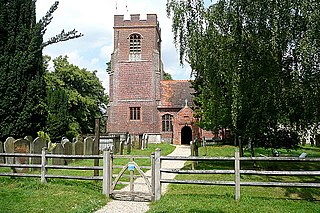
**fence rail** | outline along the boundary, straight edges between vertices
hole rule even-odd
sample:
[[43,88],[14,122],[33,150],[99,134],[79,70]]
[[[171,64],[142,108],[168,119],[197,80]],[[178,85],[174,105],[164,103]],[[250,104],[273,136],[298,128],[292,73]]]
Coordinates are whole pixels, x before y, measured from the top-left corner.
[[305,187],[320,188],[320,183],[300,182],[245,182],[241,181],[240,175],[263,175],[286,176],[320,176],[320,171],[268,171],[246,170],[241,170],[241,161],[248,161],[255,162],[260,161],[293,162],[320,162],[320,158],[276,157],[240,157],[238,149],[235,149],[235,157],[204,157],[192,156],[188,157],[168,156],[160,156],[160,166],[162,161],[167,160],[176,161],[174,160],[193,161],[227,161],[234,162],[234,170],[196,170],[192,169],[192,170],[169,169],[160,167],[160,177],[162,173],[190,174],[234,174],[234,181],[218,181],[196,180],[186,180],[164,179],[160,178],[160,185],[163,183],[184,184],[218,185],[233,186],[235,187],[235,199],[238,200],[240,199],[240,186],[249,186],[272,187]]
[[23,157],[28,158],[33,157],[37,157],[41,158],[40,164],[0,164],[0,167],[23,168],[36,168],[40,169],[40,174],[20,173],[0,173],[0,176],[23,177],[30,177],[41,178],[41,182],[44,183],[46,182],[48,178],[72,179],[83,180],[103,180],[103,176],[73,176],[63,175],[47,174],[47,169],[59,169],[82,170],[95,170],[93,171],[103,170],[103,166],[81,166],[59,165],[48,165],[47,160],[50,158],[74,159],[102,159],[104,156],[96,155],[72,155],[50,154],[47,153],[47,148],[42,148],[42,154],[18,153],[0,153],[0,156],[7,157],[18,157],[16,158]]
[[[159,200],[161,196],[161,184],[165,183],[180,184],[222,185],[229,186],[234,186],[235,190],[235,199],[240,200],[240,186],[280,187],[307,187],[320,188],[320,182],[313,183],[309,182],[249,182],[241,181],[241,175],[262,175],[285,176],[320,176],[320,171],[267,171],[249,170],[241,169],[241,161],[258,162],[256,161],[295,162],[300,162],[304,163],[309,162],[320,162],[320,158],[307,158],[265,157],[239,157],[239,149],[235,149],[235,153],[234,157],[202,157],[192,156],[188,157],[172,156],[161,156],[161,152],[158,148],[151,156],[136,156],[114,155],[109,151],[104,151],[102,155],[74,155],[48,154],[45,147],[40,154],[3,153],[0,153],[0,157],[27,157],[25,158],[37,157],[41,158],[40,164],[19,164],[13,163],[7,164],[1,163],[0,167],[35,168],[40,169],[40,174],[20,173],[0,173],[0,176],[23,177],[31,177],[40,178],[42,183],[46,183],[48,178],[74,179],[83,180],[102,180],[102,190],[104,194],[110,196],[116,183],[113,179],[112,168],[119,168],[126,169],[128,165],[125,166],[113,165],[113,159],[118,158],[123,158],[130,159],[130,163],[134,163],[133,159],[151,159],[151,166],[139,166],[135,164],[135,169],[151,169],[150,191],[153,200]],[[234,169],[202,170],[187,170],[162,168],[161,162],[165,160],[172,161],[227,161],[234,162]],[[161,177],[161,173],[192,174],[196,174],[200,175],[209,174],[233,174],[234,181],[187,180],[165,179]],[[81,166],[59,165],[48,165],[48,158],[91,159],[102,159],[103,166]],[[47,169],[66,169],[103,171],[103,176],[78,176],[56,175],[47,173]],[[124,174],[125,177],[130,177],[130,184],[133,189],[133,181],[136,177],[131,170],[129,175]],[[143,175],[145,179],[150,178],[150,176]],[[118,180],[121,175],[117,179],[118,183],[125,183]],[[129,190],[133,193],[134,190]]]

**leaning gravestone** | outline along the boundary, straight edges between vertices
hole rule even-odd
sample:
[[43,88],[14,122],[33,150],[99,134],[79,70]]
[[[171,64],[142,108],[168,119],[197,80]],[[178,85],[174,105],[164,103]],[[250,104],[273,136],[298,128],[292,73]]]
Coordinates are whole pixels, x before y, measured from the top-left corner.
[[[55,147],[52,151],[52,154],[61,155],[63,155],[64,150],[62,145],[61,143],[57,143]],[[62,158],[52,158],[52,164],[55,165],[63,165],[65,164],[65,160]]]
[[[42,149],[43,147],[47,147],[46,139],[37,137],[31,144],[32,144],[31,147],[31,153],[36,154],[40,154],[42,153]],[[41,157],[32,157],[31,160],[31,164],[41,164]],[[38,168],[34,168],[33,170],[38,170]]]
[[[63,144],[64,149],[64,153],[62,154],[67,155],[72,155],[73,153],[73,144],[69,141],[65,142]],[[72,162],[72,159],[68,158],[65,158],[65,161],[68,165],[68,163]]]
[[[3,142],[0,141],[0,153],[3,153],[4,152],[3,147]],[[3,165],[4,161],[4,157],[0,156],[0,163],[2,163]]]
[[[24,154],[30,153],[30,143],[28,140],[22,139],[17,139],[14,143],[14,153],[26,153]],[[29,162],[29,157],[21,156],[17,157],[15,157],[15,164],[28,164]],[[15,171],[19,173],[24,173],[29,171],[29,168],[15,168]]]
[[93,142],[94,142],[92,138],[88,137],[84,139],[84,155],[92,155],[93,147]]
[[[4,143],[4,149],[5,153],[14,153],[14,143],[15,139],[12,137],[8,137]],[[14,162],[14,157],[6,157],[6,164],[13,164]]]

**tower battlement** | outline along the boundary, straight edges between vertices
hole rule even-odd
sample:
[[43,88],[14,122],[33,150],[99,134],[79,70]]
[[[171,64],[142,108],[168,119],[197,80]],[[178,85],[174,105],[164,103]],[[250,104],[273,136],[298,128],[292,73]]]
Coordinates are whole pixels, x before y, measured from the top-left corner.
[[147,14],[147,19],[140,19],[140,14],[131,14],[130,16],[130,20],[126,20],[124,19],[124,15],[115,15],[114,18],[114,26],[115,28],[119,27],[123,27],[140,26],[155,26],[159,27],[159,25],[156,14]]

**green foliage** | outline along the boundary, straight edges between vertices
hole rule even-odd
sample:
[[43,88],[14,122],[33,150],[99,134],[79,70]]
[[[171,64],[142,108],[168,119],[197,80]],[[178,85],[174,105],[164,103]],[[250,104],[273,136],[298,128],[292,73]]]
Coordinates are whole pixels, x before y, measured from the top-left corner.
[[18,138],[27,135],[36,136],[36,133],[44,128],[47,114],[45,100],[46,95],[42,54],[43,47],[50,44],[82,36],[74,30],[66,33],[64,31],[54,39],[52,39],[47,42],[43,42],[43,36],[52,19],[52,14],[57,8],[59,2],[55,2],[46,15],[37,24],[36,19],[36,1],[32,0],[2,0],[0,6],[0,100],[0,139],[4,139],[10,136]]
[[39,138],[41,138],[48,142],[50,142],[51,141],[49,135],[46,133],[42,131],[38,131],[40,132],[37,132]]
[[45,85],[43,77],[44,72],[42,66],[42,51],[41,47],[42,43],[41,28],[36,22],[35,1],[29,0],[26,1],[18,0],[12,1],[2,1],[0,5],[0,90],[0,138],[3,139],[10,136],[17,137],[23,137],[26,135],[36,136],[36,132],[40,130],[44,125],[46,113],[44,100],[45,96]]
[[164,72],[163,76],[163,80],[173,80],[173,79],[170,73]]
[[108,98],[101,83],[96,75],[96,71],[91,72],[85,69],[81,69],[78,67],[69,63],[67,57],[60,56],[53,60],[54,64],[54,72],[46,72],[47,92],[48,93],[47,100],[48,108],[47,131],[49,132],[50,136],[53,141],[60,141],[61,137],[65,136],[71,139],[81,133],[93,133],[94,129],[94,119],[98,116],[102,116],[104,110],[108,102]]
[[[64,31],[66,30],[62,30],[61,33],[49,39],[48,41],[44,42],[43,41],[42,48],[43,48],[49,45],[63,41],[66,41],[72,39],[78,38],[83,36],[83,34],[81,33],[77,33],[79,32],[74,29],[73,30],[66,32]],[[59,1],[55,1],[53,5],[51,6],[49,10],[44,17],[40,20],[38,24],[40,25],[41,29],[41,35],[43,36],[45,33],[47,29],[47,27],[51,22],[53,18],[53,13],[58,9]]]
[[[246,143],[255,141],[257,146],[264,146],[260,141],[267,139],[267,143],[273,147],[278,146],[279,141],[275,140],[284,131],[297,132],[301,133],[318,127],[320,115],[320,98],[320,75],[319,68],[320,48],[319,35],[320,23],[319,2],[310,0],[292,1],[271,1],[259,0],[254,2],[247,0],[220,0],[206,9],[202,0],[188,0],[184,1],[168,0],[167,7],[168,16],[172,15],[173,23],[172,27],[176,45],[179,49],[181,63],[187,61],[191,66],[195,79],[193,86],[195,90],[195,102],[197,106],[195,110],[200,119],[199,125],[204,128],[214,130],[222,128],[229,128],[237,136],[241,136],[243,142]],[[285,140],[287,135],[282,135],[281,138]]]

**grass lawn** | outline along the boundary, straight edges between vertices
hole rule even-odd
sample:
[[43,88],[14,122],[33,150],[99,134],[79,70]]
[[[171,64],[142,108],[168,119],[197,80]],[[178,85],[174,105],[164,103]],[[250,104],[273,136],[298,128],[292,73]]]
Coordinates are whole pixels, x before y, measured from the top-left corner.
[[[39,178],[22,178],[18,177],[14,178],[6,177],[0,177],[0,213],[24,213],[28,212],[33,213],[44,212],[49,213],[62,213],[66,212],[70,213],[74,212],[81,213],[93,212],[106,204],[109,200],[102,193],[102,181],[96,181],[65,180],[59,179],[48,179],[48,184],[41,184]],[[156,148],[160,148],[163,154],[170,154],[174,149],[174,147],[168,144],[150,144],[147,150],[139,150],[133,149],[131,153],[133,155],[140,155],[149,156]],[[49,174],[73,175],[80,176],[92,176],[94,171],[70,170],[56,170],[50,169]],[[82,160],[73,162],[71,165],[92,166],[94,161],[90,160]],[[124,165],[128,160],[126,159],[115,159],[115,164]],[[0,172],[10,172],[10,168],[0,168]],[[141,164],[150,165],[150,160],[145,159]]]
[[[265,213],[269,212],[294,213],[309,213],[320,212],[320,189],[316,188],[298,188],[276,187],[241,187],[241,200],[238,202],[234,200],[234,187],[224,186],[213,186],[185,185],[171,184],[166,194],[162,196],[160,201],[152,203],[148,212],[204,212],[231,213],[239,212],[243,213],[260,212]],[[254,164],[247,162],[242,162],[240,166],[244,169],[279,170],[283,169],[288,170],[315,170],[320,171],[320,163],[282,163],[279,165],[273,162],[258,162]],[[320,177],[301,177],[269,176],[247,175],[241,175],[241,181],[264,181],[268,182],[283,181],[293,182],[304,181],[315,182],[320,183]],[[199,152],[201,156],[234,156],[234,147],[230,146],[213,146],[206,149],[200,148]],[[306,146],[297,150],[278,150],[282,156],[299,156],[302,152],[306,152],[309,157],[320,157],[320,149],[315,147]],[[234,175],[189,175],[178,175],[176,179],[186,180],[189,179],[207,180],[234,181]],[[233,162],[225,162],[199,162],[197,169],[233,169]],[[256,153],[267,155],[272,151],[257,148]],[[184,169],[191,169],[191,162],[186,162]],[[245,151],[245,157],[251,154]]]

